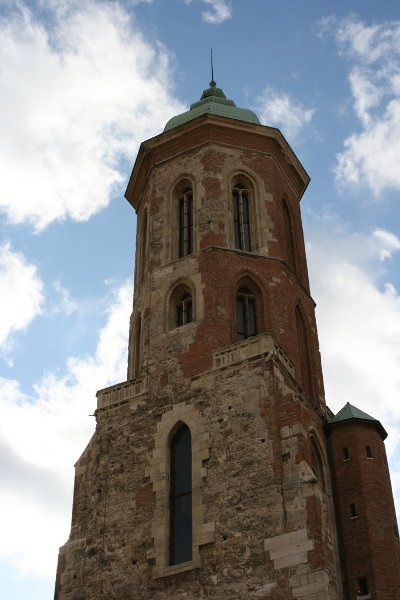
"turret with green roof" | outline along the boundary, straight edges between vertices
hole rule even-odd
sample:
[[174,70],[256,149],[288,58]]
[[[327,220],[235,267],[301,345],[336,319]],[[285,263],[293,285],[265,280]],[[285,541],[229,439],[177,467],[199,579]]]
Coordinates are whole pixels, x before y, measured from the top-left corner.
[[345,406],[328,422],[327,427],[329,429],[333,426],[346,423],[355,422],[365,422],[375,426],[381,434],[382,439],[386,439],[388,434],[382,425],[378,420],[364,412],[347,402]]

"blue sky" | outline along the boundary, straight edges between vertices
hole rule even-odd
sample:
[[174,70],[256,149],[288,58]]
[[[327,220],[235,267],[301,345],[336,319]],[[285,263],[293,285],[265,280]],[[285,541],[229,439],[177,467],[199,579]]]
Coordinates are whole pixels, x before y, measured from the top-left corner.
[[38,0],[34,2],[0,0],[0,459],[2,467],[0,490],[0,596],[8,600],[52,599],[58,547],[68,538],[74,465],[94,429],[95,390],[126,379],[127,337],[131,303],[136,225],[134,212],[123,196],[140,141],[161,132],[167,120],[197,100],[210,81],[209,52],[213,47],[216,82],[238,106],[254,109],[263,123],[280,127],[311,177],[311,183],[301,203],[312,290],[316,305],[327,402],[335,412],[348,401],[381,420],[389,434],[387,444],[396,501],[400,507],[400,202],[400,9],[393,0],[150,0],[146,1]]

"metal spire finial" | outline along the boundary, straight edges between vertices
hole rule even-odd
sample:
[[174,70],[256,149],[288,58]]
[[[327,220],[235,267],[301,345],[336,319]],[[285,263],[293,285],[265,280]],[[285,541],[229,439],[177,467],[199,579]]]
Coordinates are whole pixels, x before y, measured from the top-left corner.
[[216,83],[214,80],[213,60],[213,51],[211,47],[211,76],[212,74],[210,85],[212,87],[216,87]]

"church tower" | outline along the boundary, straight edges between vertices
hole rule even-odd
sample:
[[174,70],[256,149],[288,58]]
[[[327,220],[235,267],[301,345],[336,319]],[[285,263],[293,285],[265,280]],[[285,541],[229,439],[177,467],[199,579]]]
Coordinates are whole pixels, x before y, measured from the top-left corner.
[[[299,203],[310,179],[279,130],[261,125],[253,111],[237,108],[213,82],[189,111],[170,120],[163,133],[141,144],[125,196],[138,214],[134,297],[130,328],[127,381],[97,392],[96,432],[77,463],[70,539],[60,550],[55,599],[60,600],[198,600],[202,599],[343,600],[343,580],[358,578],[349,562],[345,579],[332,482],[325,427],[335,448],[343,443],[341,424],[328,425],[333,416],[325,404],[313,300],[310,295]],[[393,600],[398,596],[367,593],[366,599]]]

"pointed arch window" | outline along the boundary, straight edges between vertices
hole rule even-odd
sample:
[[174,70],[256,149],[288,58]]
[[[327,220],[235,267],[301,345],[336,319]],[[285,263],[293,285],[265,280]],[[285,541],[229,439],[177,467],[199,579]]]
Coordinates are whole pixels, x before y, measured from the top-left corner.
[[141,365],[142,359],[141,354],[142,350],[141,339],[141,318],[139,317],[136,324],[135,333],[134,359],[134,377],[138,377],[141,372]]
[[249,190],[240,183],[234,185],[232,192],[232,206],[234,230],[234,238],[235,248],[240,250],[251,251],[251,234],[250,221]]
[[318,482],[322,489],[325,489],[325,479],[324,472],[323,463],[320,451],[313,435],[310,439],[311,443],[311,452],[312,468],[314,472],[316,478]]
[[189,255],[193,253],[193,193],[191,188],[186,188],[182,193],[178,195],[179,226],[179,237],[178,252],[179,258]]
[[308,340],[308,334],[302,312],[299,306],[296,306],[295,312],[297,335],[300,363],[300,372],[302,385],[305,393],[309,396],[312,392],[311,365]]
[[292,270],[296,270],[296,256],[294,235],[292,217],[287,203],[285,199],[286,198],[282,198],[282,205],[284,224],[285,242],[287,258],[289,266]]
[[246,287],[242,287],[237,290],[236,299],[237,325],[237,331],[239,340],[243,340],[256,335],[257,334],[256,313],[256,299],[252,292]]
[[178,564],[192,560],[192,463],[191,434],[190,430],[186,425],[182,425],[174,435],[170,444],[170,529],[169,562],[170,565]]
[[142,279],[145,272],[147,261],[147,232],[148,224],[147,209],[144,213],[143,221],[141,231],[141,246],[140,269],[140,273]]

